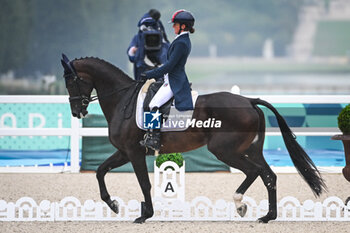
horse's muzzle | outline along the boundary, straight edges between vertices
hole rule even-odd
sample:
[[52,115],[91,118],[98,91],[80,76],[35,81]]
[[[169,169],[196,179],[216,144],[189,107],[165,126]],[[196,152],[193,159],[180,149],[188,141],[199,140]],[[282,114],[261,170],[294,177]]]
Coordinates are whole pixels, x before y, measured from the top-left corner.
[[78,113],[74,112],[72,112],[72,116],[75,117],[77,117],[79,119],[84,118],[88,113],[89,112],[85,109],[82,110],[82,111]]

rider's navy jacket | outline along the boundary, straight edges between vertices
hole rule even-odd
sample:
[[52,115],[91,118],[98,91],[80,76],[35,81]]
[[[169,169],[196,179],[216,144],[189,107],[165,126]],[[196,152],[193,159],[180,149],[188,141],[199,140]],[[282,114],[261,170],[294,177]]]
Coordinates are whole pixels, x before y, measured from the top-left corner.
[[189,38],[189,34],[185,33],[177,37],[171,44],[167,54],[167,62],[164,63],[164,65],[156,69],[145,72],[147,78],[154,78],[156,79],[161,78],[168,73],[170,87],[174,95],[175,101],[175,107],[180,111],[193,110],[193,104],[191,94],[191,90],[189,82],[187,76],[185,72],[185,66],[186,62],[191,50],[191,42]]

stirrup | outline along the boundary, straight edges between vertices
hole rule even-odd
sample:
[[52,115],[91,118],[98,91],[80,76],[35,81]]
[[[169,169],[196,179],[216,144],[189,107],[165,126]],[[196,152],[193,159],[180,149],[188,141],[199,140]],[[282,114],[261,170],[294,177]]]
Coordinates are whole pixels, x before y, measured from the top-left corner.
[[145,141],[144,146],[155,151],[159,151],[160,149],[160,142],[155,141],[154,139],[150,138],[149,140]]
[[155,151],[159,151],[160,149],[160,136],[154,136],[155,132],[151,133],[147,132],[144,137],[144,140],[140,141],[140,144],[145,147],[148,148],[149,148]]
[[142,146],[146,147],[147,150],[148,147],[146,145],[147,141],[148,141],[150,136],[149,133],[150,132],[146,132],[144,135],[143,140],[139,141],[139,144]]

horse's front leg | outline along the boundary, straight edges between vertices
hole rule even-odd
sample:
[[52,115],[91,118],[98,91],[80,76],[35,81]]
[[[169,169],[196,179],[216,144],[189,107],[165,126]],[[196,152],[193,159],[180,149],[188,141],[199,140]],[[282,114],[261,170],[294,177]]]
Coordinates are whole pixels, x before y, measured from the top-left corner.
[[125,157],[124,157],[120,151],[117,151],[100,165],[97,170],[96,176],[99,184],[101,199],[106,202],[109,207],[116,213],[118,214],[119,212],[119,206],[117,201],[115,200],[111,200],[111,199],[106,187],[104,178],[107,172],[114,168],[115,168],[119,167],[130,161]]
[[151,218],[154,214],[151,196],[151,185],[148,173],[145,155],[144,157],[138,158],[134,161],[131,161],[136,175],[144,196],[145,202],[141,202],[141,215],[139,218],[135,219],[134,223],[144,223],[146,219]]

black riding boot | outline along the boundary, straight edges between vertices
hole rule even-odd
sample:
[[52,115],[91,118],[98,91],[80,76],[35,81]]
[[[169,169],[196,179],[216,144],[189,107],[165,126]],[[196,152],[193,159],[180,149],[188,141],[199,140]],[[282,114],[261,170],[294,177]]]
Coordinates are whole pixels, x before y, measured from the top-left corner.
[[145,135],[145,136],[144,140],[140,141],[140,143],[141,145],[156,151],[159,151],[160,149],[161,144],[160,141],[160,129],[149,129]]
[[[144,140],[140,141],[140,144],[155,151],[159,151],[160,149],[161,144],[160,139],[160,130],[162,123],[162,118],[161,116],[160,123],[160,128],[158,129],[148,129],[147,133],[145,135]],[[160,110],[156,107],[151,110],[152,113],[154,113]]]

